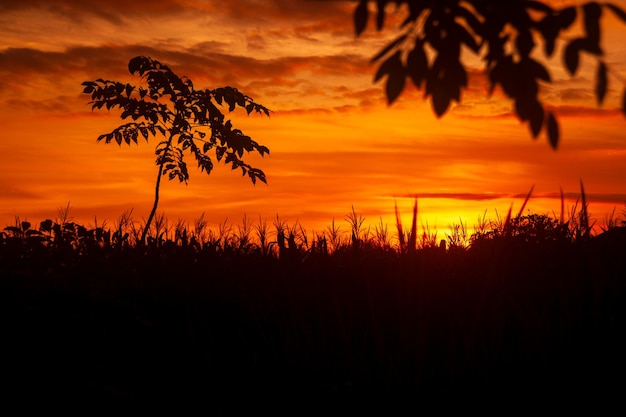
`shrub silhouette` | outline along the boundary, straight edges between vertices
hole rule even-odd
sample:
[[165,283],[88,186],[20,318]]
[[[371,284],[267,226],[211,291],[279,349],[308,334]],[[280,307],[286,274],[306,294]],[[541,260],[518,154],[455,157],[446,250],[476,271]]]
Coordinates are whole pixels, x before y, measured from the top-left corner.
[[257,152],[262,156],[270,152],[267,147],[260,145],[240,130],[233,128],[231,121],[227,120],[217,105],[227,105],[230,113],[240,106],[249,114],[253,112],[264,114],[269,117],[270,111],[233,87],[197,90],[189,78],[177,76],[168,66],[148,57],[139,56],[130,60],[128,67],[131,74],[138,74],[147,84],[147,88],[101,79],[83,82],[83,93],[91,94],[92,109],[115,108],[122,110],[120,117],[124,120],[130,118],[132,122],[121,125],[111,132],[98,136],[98,141],[104,140],[107,144],[115,141],[118,145],[136,143],[140,135],[147,141],[150,136],[162,135],[165,139],[156,145],[156,163],[159,167],[156,182],[154,203],[141,237],[143,244],[158,206],[160,182],[163,175],[168,175],[170,180],[177,178],[181,182],[187,182],[190,177],[184,160],[185,152],[193,156],[200,170],[210,174],[214,164],[209,154],[214,150],[216,159],[230,165],[233,170],[240,168],[243,175],[248,175],[253,184],[258,180],[266,183],[265,172],[242,161],[244,152]]
[[[268,242],[283,232],[285,255],[262,247],[259,236],[269,234],[260,221],[258,230],[247,223],[212,234],[198,222],[197,227],[185,229],[175,225],[164,231],[160,245],[116,244],[112,235],[132,233],[130,224],[106,230],[47,220],[39,225],[19,221],[0,232],[0,306],[7,359],[3,365],[7,399],[17,401],[35,396],[68,406],[77,395],[118,408],[122,400],[142,408],[169,406],[237,415],[252,411],[263,414],[287,414],[293,402],[283,402],[284,395],[301,400],[302,407],[325,409],[339,398],[347,411],[411,411],[446,406],[502,408],[514,404],[574,406],[572,395],[589,405],[617,403],[622,399],[618,377],[625,371],[624,304],[624,227],[588,240],[547,247],[498,244],[461,251],[444,251],[417,244],[414,250],[386,250],[383,238],[377,251],[353,210],[347,220],[351,227],[337,251],[313,250],[319,240],[305,240],[304,232],[277,220]],[[537,225],[549,231],[555,220],[530,215],[519,220],[520,225]],[[25,232],[35,229],[48,238],[32,239]],[[517,235],[500,233],[500,243],[516,240]],[[400,402],[386,401],[392,395]]]

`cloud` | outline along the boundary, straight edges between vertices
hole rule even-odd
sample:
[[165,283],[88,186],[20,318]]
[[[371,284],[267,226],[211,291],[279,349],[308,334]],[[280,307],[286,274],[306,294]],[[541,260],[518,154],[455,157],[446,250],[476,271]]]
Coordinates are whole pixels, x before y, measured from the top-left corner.
[[352,26],[351,15],[354,5],[343,2],[325,1],[305,1],[281,0],[265,1],[243,0],[245,1],[221,2],[214,6],[209,6],[214,12],[218,12],[230,20],[235,22],[248,21],[265,22],[269,25],[276,26],[284,22],[291,22],[297,26],[311,22],[327,21],[332,20],[336,28],[337,23],[342,23],[346,26]]
[[392,195],[392,197],[405,198],[430,199],[451,199],[456,200],[479,201],[487,201],[505,198],[519,198],[519,195],[502,193],[421,193],[417,194],[411,193],[412,194]]
[[[183,0],[136,0],[132,1],[122,0],[56,0],[52,2],[45,0],[22,0],[11,2],[0,2],[0,11],[6,13],[18,11],[40,12],[44,10],[78,21],[88,20],[90,16],[95,16],[119,25],[128,19],[135,19],[145,16],[170,16],[174,14],[187,13],[213,15],[219,15],[221,19],[227,20],[229,24],[245,22],[265,23],[269,25],[284,22],[310,22],[334,17],[336,23],[345,21],[345,16],[350,14],[354,6],[340,2],[328,2],[279,0],[267,1],[245,0],[229,1]],[[346,26],[353,24],[351,19],[345,22]]]
[[33,13],[40,13],[44,10],[78,22],[83,22],[91,16],[95,16],[116,24],[121,25],[127,17],[142,15],[167,14],[179,11],[185,7],[185,3],[177,0],[161,0],[157,2],[142,0],[129,1],[123,0],[91,0],[87,2],[80,0],[59,0],[52,2],[44,0],[21,0],[17,2],[3,2],[0,6],[0,11],[6,13],[16,11],[27,11]]
[[45,74],[67,74],[67,72],[95,70],[118,73],[122,72],[127,73],[127,63],[130,58],[137,55],[151,56],[167,64],[177,72],[195,76],[206,75],[209,68],[209,77],[225,79],[237,79],[241,76],[248,78],[291,75],[305,71],[317,75],[340,75],[368,74],[364,57],[356,55],[323,55],[303,57],[288,56],[271,59],[259,59],[248,56],[219,52],[214,49],[225,49],[223,43],[215,43],[222,48],[206,48],[206,42],[183,50],[169,50],[140,45],[105,45],[98,47],[69,47],[63,52],[50,52],[27,48],[10,48],[0,51],[0,71],[5,74],[21,75],[34,73]]
[[561,106],[545,106],[546,109],[554,111],[557,116],[570,117],[613,117],[622,113],[620,108],[615,108],[589,107],[583,106],[559,105]]
[[[585,193],[585,197],[588,202],[622,204],[626,204],[626,194],[618,193]],[[563,198],[567,200],[581,201],[581,194],[572,192],[563,192]],[[542,193],[534,197],[538,198],[561,199],[561,193]]]
[[41,194],[33,192],[23,187],[15,186],[11,184],[6,184],[0,183],[0,194],[4,196],[3,198],[7,200],[17,199],[22,200],[35,200],[39,199],[43,197]]
[[21,109],[22,114],[30,114],[39,116],[52,114],[68,116],[76,111],[76,106],[72,106],[71,104],[79,104],[83,105],[85,103],[78,103],[75,97],[64,96],[60,96],[52,99],[37,100],[39,99],[11,99],[6,101],[6,105],[10,108]]
[[[518,193],[417,193],[419,194],[409,193],[411,194],[392,195],[392,197],[405,198],[430,199],[448,199],[468,201],[487,201],[503,199],[525,199],[528,194]],[[586,201],[601,203],[612,203],[619,204],[626,203],[626,194],[614,193],[585,193]],[[539,193],[531,195],[531,201],[534,199],[550,199],[561,200],[561,193],[548,192],[546,193]],[[563,194],[563,198],[567,200],[581,200],[581,193],[567,192]]]
[[112,79],[124,82],[139,83],[138,77],[129,75],[127,67],[129,58],[139,55],[151,56],[168,65],[179,75],[185,75],[192,79],[197,88],[214,87],[228,85],[238,88],[273,109],[297,109],[320,107],[323,99],[333,107],[344,108],[348,105],[360,105],[366,107],[375,102],[382,100],[382,92],[372,88],[364,90],[346,88],[336,89],[338,79],[345,79],[345,85],[353,81],[354,76],[366,74],[368,70],[363,57],[352,55],[335,55],[300,57],[287,56],[270,59],[262,59],[219,52],[225,46],[219,42],[198,45],[182,50],[166,50],[138,45],[106,45],[99,47],[71,47],[62,52],[54,52],[25,48],[10,48],[0,52],[0,76],[4,81],[0,88],[4,93],[3,98],[8,105],[17,106],[27,97],[36,97],[41,101],[57,100],[49,109],[60,108],[58,98],[74,91],[78,94],[82,89],[81,82],[98,78]]
[[566,88],[558,91],[558,99],[568,102],[575,101],[589,101],[594,99],[594,97],[589,89],[579,88]]

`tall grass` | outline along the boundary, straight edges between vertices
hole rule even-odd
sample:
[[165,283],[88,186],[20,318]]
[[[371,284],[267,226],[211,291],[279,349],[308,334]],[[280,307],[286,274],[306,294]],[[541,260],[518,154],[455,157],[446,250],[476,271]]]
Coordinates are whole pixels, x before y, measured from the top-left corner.
[[[431,248],[466,250],[481,241],[520,236],[576,242],[594,237],[595,220],[590,219],[588,204],[581,184],[582,197],[566,212],[563,201],[560,215],[522,214],[532,194],[532,187],[516,215],[512,216],[512,205],[504,218],[496,210],[494,219],[487,219],[487,210],[477,220],[471,234],[462,218],[448,227],[448,231],[441,238],[436,228],[431,228],[428,222],[419,224],[417,199],[413,207],[410,228],[404,228],[396,203],[395,210],[395,236],[390,235],[388,226],[381,219],[373,226],[365,226],[366,218],[353,207],[345,217],[346,229],[342,228],[334,219],[322,232],[308,232],[298,221],[291,225],[277,216],[271,223],[260,217],[256,223],[245,215],[239,223],[233,224],[226,219],[215,227],[210,226],[203,214],[190,224],[179,219],[173,223],[162,213],[157,213],[147,235],[148,246],[159,247],[164,245],[189,246],[200,248],[210,247],[221,252],[226,249],[243,252],[258,252],[264,255],[279,256],[288,253],[315,251],[328,254],[349,248],[375,248],[400,253],[414,253],[419,250]],[[12,239],[22,239],[49,245],[68,243],[76,247],[90,239],[99,246],[108,245],[117,249],[134,247],[139,240],[143,224],[134,219],[132,210],[123,212],[109,229],[106,220],[83,226],[72,221],[70,205],[61,209],[54,221],[49,219],[42,221],[38,228],[16,216],[14,224],[5,227],[0,236],[3,240]],[[603,232],[626,225],[626,210],[616,215],[615,209],[604,217],[604,223],[598,228]]]
[[[178,407],[203,407],[213,415],[236,415],[250,403],[258,415],[324,413],[335,399],[345,400],[344,414],[373,413],[390,415],[453,403],[508,406],[524,401],[548,400],[561,386],[568,392],[552,402],[558,405],[572,397],[596,399],[611,391],[611,381],[625,370],[623,332],[626,327],[623,219],[612,214],[606,230],[619,236],[594,239],[586,200],[558,216],[524,213],[532,188],[519,211],[489,221],[484,213],[471,234],[462,219],[443,236],[420,219],[416,199],[409,228],[405,228],[396,206],[395,236],[381,218],[373,228],[366,226],[368,220],[353,207],[341,224],[335,222],[318,233],[276,217],[273,221],[245,217],[231,225],[227,219],[212,228],[203,215],[194,222],[170,221],[161,213],[154,219],[147,244],[139,246],[141,225],[126,211],[108,228],[101,220],[85,227],[74,223],[67,208],[64,214],[36,225],[18,218],[0,233],[0,318],[11,363],[7,372],[35,396],[46,394],[66,401],[79,395],[100,405],[124,397],[144,406],[152,401],[170,401]],[[286,397],[309,410],[287,410]]]

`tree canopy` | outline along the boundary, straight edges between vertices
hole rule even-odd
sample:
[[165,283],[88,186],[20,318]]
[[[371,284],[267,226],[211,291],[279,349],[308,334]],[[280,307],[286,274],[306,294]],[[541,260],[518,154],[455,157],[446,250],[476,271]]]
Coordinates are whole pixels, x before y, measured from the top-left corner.
[[[572,77],[578,72],[581,55],[586,54],[596,58],[597,62],[594,91],[599,105],[603,103],[607,92],[608,69],[604,60],[600,24],[603,13],[608,11],[626,24],[626,12],[617,6],[609,3],[588,2],[579,7],[571,6],[559,8],[552,7],[544,1],[520,0],[360,0],[354,11],[354,23],[357,36],[363,33],[366,28],[370,14],[374,11],[377,31],[383,29],[389,5],[406,6],[409,15],[400,24],[401,34],[388,44],[371,59],[379,64],[374,78],[375,82],[386,76],[385,93],[389,104],[393,103],[403,91],[407,78],[431,100],[434,113],[439,117],[445,114],[453,101],[460,104],[462,89],[468,86],[468,72],[462,60],[462,49],[469,50],[483,61],[491,95],[496,87],[500,87],[506,96],[513,100],[515,113],[522,122],[527,122],[533,138],[537,138],[542,131],[546,132],[550,145],[556,150],[559,142],[559,126],[554,113],[545,107],[538,96],[540,83],[552,83],[550,72],[537,58],[539,40],[544,58],[550,58],[555,54],[557,39],[566,42],[562,50],[563,66]],[[579,15],[582,19],[583,34],[572,39],[562,39],[562,33],[573,25]],[[626,89],[622,101],[622,110],[626,115]],[[375,8],[369,8],[368,3],[375,3]]]
[[244,108],[248,115],[254,112],[270,116],[270,110],[256,102],[233,87],[224,87],[213,89],[196,89],[189,78],[176,75],[168,66],[148,57],[138,56],[130,60],[128,67],[131,74],[137,74],[147,83],[147,88],[101,79],[83,82],[83,93],[91,94],[92,109],[122,109],[121,119],[133,119],[128,123],[122,124],[111,132],[99,136],[97,141],[114,142],[118,145],[136,143],[141,135],[147,142],[150,136],[164,136],[156,147],[156,164],[159,168],[156,183],[154,206],[145,226],[142,241],[144,241],[157,207],[161,175],[168,175],[170,180],[177,178],[181,182],[188,182],[189,176],[184,153],[192,155],[201,171],[210,174],[214,166],[210,155],[213,151],[217,161],[223,161],[234,170],[239,169],[255,184],[257,180],[266,183],[266,178],[263,171],[244,162],[242,158],[244,153],[257,152],[262,156],[269,153],[269,149],[253,140],[238,129],[233,128],[232,122],[227,120],[218,106],[228,106],[228,111],[232,112],[238,107]]

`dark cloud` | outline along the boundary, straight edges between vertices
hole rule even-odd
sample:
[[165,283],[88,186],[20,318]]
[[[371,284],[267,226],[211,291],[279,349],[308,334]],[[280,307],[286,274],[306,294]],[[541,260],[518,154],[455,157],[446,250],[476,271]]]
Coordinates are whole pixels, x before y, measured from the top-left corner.
[[[219,2],[219,6],[212,7],[213,11],[222,14],[233,21],[263,21],[277,25],[283,22],[295,22],[297,26],[322,20],[334,22],[336,27],[337,22],[347,26],[352,26],[351,13],[355,6],[349,2],[304,0],[297,1],[289,0],[257,1],[253,0],[246,0],[242,1],[227,1]],[[347,22],[346,17],[350,18]]]
[[[587,201],[599,203],[607,203],[626,204],[626,194],[614,193],[585,193],[585,197]],[[563,192],[563,198],[569,200],[581,200],[581,194],[572,192]],[[561,193],[543,193],[538,195],[535,197],[542,198],[561,199]]]
[[0,3],[0,13],[23,10],[39,13],[44,10],[78,21],[89,20],[90,16],[95,16],[116,24],[121,25],[129,19],[134,19],[146,16],[158,16],[188,13],[212,15],[218,14],[229,23],[263,23],[269,25],[279,25],[287,22],[305,25],[321,19],[333,22],[335,28],[339,23],[349,27],[353,23],[350,18],[354,5],[346,2],[333,2],[278,0],[269,1],[249,0],[225,1],[191,0],[91,0],[87,1],[81,0],[21,0]]
[[[359,99],[363,105],[382,97],[382,92],[374,88],[363,92],[344,89],[338,96],[336,87],[327,87],[322,78],[326,76],[345,77],[347,81],[356,74],[365,74],[368,70],[364,58],[356,55],[341,55],[294,57],[281,57],[269,59],[262,59],[219,52],[220,48],[225,49],[223,44],[203,43],[184,50],[170,50],[138,45],[87,47],[72,47],[63,52],[47,52],[25,48],[13,48],[0,51],[0,76],[3,80],[0,89],[13,91],[12,96],[24,94],[39,94],[37,82],[48,84],[45,94],[68,94],[62,89],[73,83],[78,94],[82,89],[80,82],[101,78],[118,80],[124,82],[133,82],[137,78],[130,75],[127,68],[129,59],[138,55],[150,56],[168,65],[178,74],[187,76],[200,88],[228,85],[238,88],[254,98],[265,97],[281,97],[291,94],[297,97],[325,96],[335,100],[338,106],[346,105],[346,99]],[[5,100],[17,97],[5,96]]]
[[212,40],[195,44],[187,49],[187,51],[196,55],[202,55],[208,52],[219,53],[227,53],[230,47],[229,43]]
[[558,91],[558,98],[564,101],[588,101],[594,99],[593,95],[589,89],[579,88],[566,88]]
[[[415,194],[410,194],[394,195],[391,197],[404,198],[431,199],[448,199],[474,201],[487,201],[505,198],[520,198],[520,195],[516,194],[498,193],[423,193]],[[525,198],[523,194],[522,198]]]
[[22,187],[17,187],[13,185],[0,183],[0,195],[3,195],[5,199],[17,199],[36,200],[42,198],[43,196],[39,194],[30,191]]
[[21,114],[29,113],[39,115],[37,116],[54,114],[57,115],[70,115],[76,111],[72,104],[77,104],[76,97],[60,96],[53,99],[40,100],[34,99],[11,99],[6,102],[8,107],[21,109]]
[[24,48],[10,48],[0,52],[0,73],[9,74],[16,76],[23,76],[35,73],[45,74],[62,72],[67,66],[68,62],[65,61],[63,53],[51,52],[45,52],[34,49]]
[[184,50],[163,50],[148,46],[134,45],[126,45],[122,46],[108,45],[97,47],[72,47],[63,52],[47,52],[25,48],[10,48],[0,52],[0,72],[19,74],[30,73],[49,74],[66,73],[75,71],[94,70],[119,73],[120,69],[126,73],[129,58],[139,55],[150,56],[189,76],[200,76],[204,75],[219,81],[292,75],[302,71],[308,71],[316,75],[341,75],[364,74],[368,73],[364,58],[356,55],[339,55],[296,57],[280,57],[273,59],[260,59],[215,51],[215,48],[207,48],[203,44]]
[[127,17],[137,17],[143,15],[171,14],[183,10],[187,7],[193,7],[194,3],[190,4],[179,0],[161,0],[157,1],[143,0],[128,1],[124,0],[58,0],[54,1],[42,0],[22,0],[13,2],[1,2],[0,7],[0,12],[7,12],[19,10],[31,11],[37,13],[48,11],[78,22],[88,21],[92,15],[116,24],[122,24]]
[[[516,193],[423,193],[415,194],[410,194],[394,195],[390,197],[405,198],[430,199],[448,199],[470,201],[488,201],[500,199],[525,199],[528,194]],[[585,195],[587,201],[599,203],[626,203],[626,194],[612,193],[589,193]],[[561,193],[540,193],[535,195],[531,195],[531,200],[535,198],[552,199],[561,200]],[[563,198],[567,200],[579,200],[581,197],[580,193],[568,192],[563,193]]]

